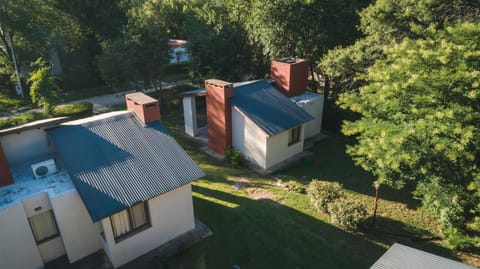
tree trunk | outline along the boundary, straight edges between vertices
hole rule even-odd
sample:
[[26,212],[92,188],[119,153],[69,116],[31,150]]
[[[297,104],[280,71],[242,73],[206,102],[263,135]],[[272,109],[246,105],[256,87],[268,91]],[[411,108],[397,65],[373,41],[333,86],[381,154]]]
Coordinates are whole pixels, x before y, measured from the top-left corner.
[[375,186],[375,191],[374,208],[373,215],[371,225],[371,229],[374,230],[375,228],[376,216],[378,204],[379,192],[379,186]]

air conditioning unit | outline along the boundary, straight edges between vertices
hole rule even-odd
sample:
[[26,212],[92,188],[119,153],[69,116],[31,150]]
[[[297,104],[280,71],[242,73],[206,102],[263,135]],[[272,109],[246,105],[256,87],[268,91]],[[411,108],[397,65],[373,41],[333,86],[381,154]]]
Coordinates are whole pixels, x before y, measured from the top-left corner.
[[53,159],[49,159],[38,163],[32,164],[31,167],[33,171],[35,178],[40,178],[57,172],[57,168],[56,167],[55,162]]

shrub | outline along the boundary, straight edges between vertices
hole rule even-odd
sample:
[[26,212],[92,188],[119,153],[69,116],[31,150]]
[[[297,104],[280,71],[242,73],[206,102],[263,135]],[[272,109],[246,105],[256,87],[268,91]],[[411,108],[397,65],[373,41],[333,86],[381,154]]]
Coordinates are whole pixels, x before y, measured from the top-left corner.
[[246,160],[244,156],[241,153],[241,152],[232,148],[228,148],[230,149],[225,150],[224,157],[225,157],[225,161],[234,167],[240,167],[245,165],[246,164]]
[[456,228],[446,228],[443,232],[449,245],[452,249],[456,249],[461,250],[468,251],[473,249],[480,244],[480,239],[477,237],[471,237],[467,235],[462,231]]
[[343,198],[337,200],[332,203],[328,204],[328,211],[330,215],[332,223],[336,223],[348,229],[348,230],[357,231],[360,225],[360,224],[364,222],[367,216],[367,210],[363,204],[355,200],[348,200]]
[[344,196],[342,189],[342,185],[337,182],[329,182],[313,179],[307,188],[307,192],[311,203],[314,208],[325,213],[328,213],[328,204],[333,202],[338,199]]
[[54,113],[54,115],[58,117],[67,116],[73,118],[78,118],[87,117],[91,115],[92,115],[93,108],[93,104],[88,102],[84,102],[80,103],[72,104],[60,106],[55,108]]
[[287,190],[292,191],[298,193],[304,194],[306,191],[305,186],[301,183],[297,181],[293,180],[288,180],[284,185],[284,186]]
[[20,115],[0,120],[0,129],[12,127],[24,124],[30,122],[42,119],[46,118],[45,117],[45,115],[41,113],[35,112],[28,112],[30,113],[25,113]]

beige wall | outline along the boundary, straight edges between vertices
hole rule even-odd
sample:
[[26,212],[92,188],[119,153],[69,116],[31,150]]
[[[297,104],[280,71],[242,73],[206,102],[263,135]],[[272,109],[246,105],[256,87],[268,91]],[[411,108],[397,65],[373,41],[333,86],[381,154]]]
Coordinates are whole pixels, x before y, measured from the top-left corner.
[[66,251],[67,257],[71,263],[89,255],[102,248],[102,245],[100,233],[100,223],[93,223],[80,197],[76,191],[72,191],[51,200],[51,202],[57,222],[58,226]]
[[18,204],[1,210],[0,211],[0,268],[5,269],[13,268],[32,269],[38,269],[43,268],[43,263],[34,238],[30,228],[25,210],[22,204]]
[[267,153],[267,134],[252,121],[242,113],[236,107],[232,107],[232,141],[233,147],[239,151],[251,162],[260,167],[265,169],[267,165],[266,161]]
[[48,139],[46,133],[43,129],[35,129],[24,131],[18,134],[16,133],[1,137],[0,140],[5,154],[10,165],[13,165],[26,162],[36,158],[45,156],[54,152],[53,146],[49,144]]
[[[48,194],[46,192],[42,192],[35,195],[22,200],[23,207],[28,218],[32,217],[39,214],[52,210],[52,208]],[[61,236],[55,238],[41,244],[37,245],[40,255],[44,263],[55,259],[65,254],[65,248]],[[58,219],[58,218],[54,211],[55,218]],[[34,210],[38,208],[40,210]]]
[[193,207],[191,189],[191,184],[186,185],[148,201],[149,208],[152,227],[119,242],[115,243],[109,218],[103,219],[102,224],[106,239],[105,246],[105,252],[109,257],[114,267],[118,267],[140,256],[170,240],[194,228],[194,222]]
[[276,135],[270,137],[267,141],[267,149],[266,168],[268,169],[277,164],[293,156],[303,152],[303,147],[304,125],[301,129],[300,140],[298,143],[288,146],[289,130],[283,132]]
[[321,132],[324,99],[323,95],[319,95],[318,98],[313,99],[310,101],[301,105],[301,108],[315,118],[304,125],[304,132],[305,130],[304,140],[317,135]]

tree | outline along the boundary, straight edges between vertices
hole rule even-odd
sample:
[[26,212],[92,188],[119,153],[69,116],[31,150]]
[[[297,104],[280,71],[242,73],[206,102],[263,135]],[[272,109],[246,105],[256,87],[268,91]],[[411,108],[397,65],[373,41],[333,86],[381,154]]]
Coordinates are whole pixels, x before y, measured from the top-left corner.
[[398,42],[407,37],[414,39],[420,38],[422,33],[412,30],[419,27],[426,28],[433,24],[442,29],[445,23],[474,22],[480,20],[480,1],[456,0],[409,0],[403,1],[379,0],[361,11],[359,28],[364,36],[356,41],[353,45],[345,47],[338,47],[329,51],[320,64],[327,74],[335,83],[334,91],[339,92],[356,90],[365,83],[362,77],[370,66],[377,60],[384,57],[383,48],[392,42]]
[[416,186],[415,195],[422,200],[423,205],[438,215],[447,238],[467,233],[467,223],[479,222],[480,212],[480,35],[480,24],[464,23],[456,26],[448,26],[438,31],[438,25],[433,25],[425,29],[418,27],[412,28],[413,33],[423,37],[416,40],[407,37],[401,42],[384,48],[385,57],[376,61],[363,78],[366,84],[357,92],[347,92],[340,95],[339,103],[342,108],[352,110],[362,116],[359,120],[345,122],[342,131],[347,135],[356,136],[358,143],[346,149],[358,165],[371,172],[378,178],[375,184],[401,188],[410,181]]
[[27,81],[30,86],[30,95],[32,99],[32,103],[36,104],[40,106],[44,107],[44,114],[48,116],[54,115],[53,113],[57,99],[57,92],[59,89],[57,82],[59,82],[57,78],[51,75],[51,67],[45,63],[41,57],[31,65],[37,70],[31,72],[28,80]]
[[194,83],[203,83],[204,80],[213,77],[233,82],[256,78],[263,78],[268,71],[268,66],[261,52],[257,46],[250,44],[242,21],[248,13],[244,8],[248,5],[248,1],[199,1],[189,5],[185,27],[185,31],[188,37],[188,48],[191,55],[191,76]]
[[298,56],[309,60],[312,79],[315,67],[326,52],[336,46],[351,44],[359,34],[355,26],[358,22],[357,11],[371,1],[313,0],[309,1],[301,0],[287,1],[283,0],[252,0],[250,9],[251,15],[247,16],[245,25],[252,43],[260,44],[264,54],[271,58]]
[[10,72],[10,77],[17,68],[17,80],[22,80],[23,71],[28,68],[28,64],[36,59],[40,56],[48,56],[51,49],[58,45],[61,39],[62,47],[68,48],[77,42],[80,38],[77,24],[69,15],[55,8],[54,3],[50,0],[5,0],[0,2],[0,72]]

